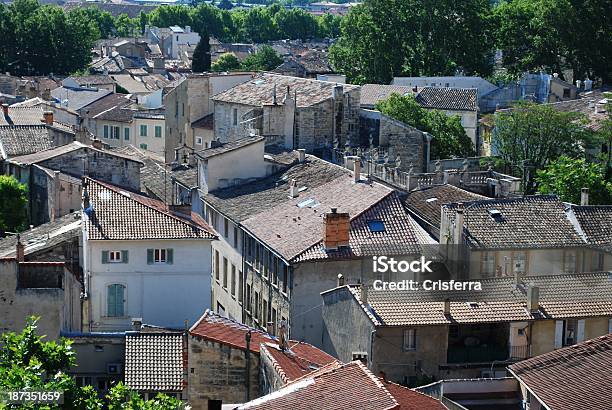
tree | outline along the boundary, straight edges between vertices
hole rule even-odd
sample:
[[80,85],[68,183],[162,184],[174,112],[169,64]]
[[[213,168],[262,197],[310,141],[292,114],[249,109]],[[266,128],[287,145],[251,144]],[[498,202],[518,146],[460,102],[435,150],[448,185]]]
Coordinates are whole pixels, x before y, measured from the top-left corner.
[[123,13],[117,17],[115,22],[116,28],[116,34],[120,37],[131,37],[136,36],[139,31],[140,23],[139,19],[135,18],[130,18],[127,14]]
[[25,184],[20,184],[14,177],[10,176],[0,175],[0,232],[15,232],[23,229],[27,220],[26,206],[27,204],[27,190]]
[[261,8],[263,7],[255,7],[248,10],[244,16],[243,25],[244,33],[248,40],[258,43],[263,43],[272,40],[278,39],[278,29],[273,18],[274,14],[273,7]]
[[149,24],[158,27],[168,27],[177,25],[183,27],[187,25],[192,25],[191,12],[193,8],[181,5],[169,5],[158,7],[148,15]]
[[351,82],[389,83],[393,77],[401,75],[418,76],[453,75],[458,69],[468,74],[487,76],[492,70],[493,37],[490,5],[488,0],[467,0],[459,2],[444,0],[368,0],[354,8],[342,19],[340,39],[330,48],[330,59],[335,69],[345,73]]
[[584,148],[592,142],[592,136],[583,126],[581,114],[572,112],[561,112],[548,105],[539,105],[527,102],[520,102],[513,109],[497,112],[494,118],[495,128],[493,134],[492,149],[514,173],[523,176],[525,192],[534,192],[533,177],[536,171],[545,167],[550,162],[563,155],[578,159],[583,156]]
[[[68,375],[68,371],[76,362],[75,354],[71,347],[71,341],[63,338],[58,341],[44,341],[42,337],[36,334],[38,318],[29,317],[26,326],[21,333],[7,332],[1,334],[0,345],[0,391],[32,390],[51,391],[64,391],[64,403],[68,404],[70,409],[79,410],[96,410],[102,408],[104,403],[100,400],[92,386],[78,387],[74,378]],[[127,409],[136,410],[157,410],[180,409],[185,408],[178,399],[159,393],[155,398],[145,401],[134,391],[120,383],[109,390],[107,408],[111,410]],[[20,405],[20,408],[57,408]]]
[[303,39],[303,40],[316,37],[318,29],[318,25],[315,16],[301,9],[295,8],[288,9],[282,8],[274,16],[274,22],[278,28],[279,34],[282,38],[295,39]]
[[200,40],[197,45],[194,51],[192,58],[192,72],[207,72],[211,70],[210,39],[208,33],[205,31],[200,34]]
[[585,187],[589,189],[589,204],[594,205],[600,204],[605,205],[612,204],[612,182],[605,180],[605,173],[601,164],[589,163],[582,159],[575,159],[564,156],[562,156],[557,159],[552,161],[543,169],[537,171],[536,182],[538,191],[543,194],[556,194],[563,201],[576,204],[580,203],[581,193],[581,188]]
[[326,13],[318,18],[318,36],[325,38],[337,38],[340,34],[340,26],[342,19],[342,17],[334,15],[330,13]]
[[394,92],[388,99],[378,103],[376,108],[384,114],[422,131],[430,133],[433,138],[431,144],[431,159],[441,159],[455,157],[466,157],[474,154],[474,149],[472,143],[461,124],[459,116],[449,116],[442,112],[437,110],[429,110],[420,106],[413,96],[409,95],[403,96]]
[[211,71],[215,72],[234,71],[240,69],[240,62],[238,58],[232,53],[223,53],[213,64],[212,62]]
[[270,45],[264,45],[255,53],[248,56],[242,63],[242,69],[249,71],[271,71],[283,63],[283,60]]
[[220,9],[229,10],[233,8],[233,5],[231,1],[229,0],[221,0],[218,6]]

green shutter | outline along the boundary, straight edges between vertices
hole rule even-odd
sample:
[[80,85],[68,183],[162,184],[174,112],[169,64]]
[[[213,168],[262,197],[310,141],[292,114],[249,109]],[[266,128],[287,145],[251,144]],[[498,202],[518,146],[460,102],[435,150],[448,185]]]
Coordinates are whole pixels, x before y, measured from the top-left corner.
[[166,260],[167,264],[173,264],[173,249],[169,248],[171,249],[166,249]]
[[147,249],[147,264],[153,264],[154,262],[154,250],[152,249]]
[[108,138],[109,128],[108,130],[108,125],[104,125],[103,130],[104,131],[103,134],[104,138]]
[[112,317],[116,316],[116,293],[115,289],[116,285],[111,285],[107,287],[107,316]]
[[126,250],[122,250],[121,252],[122,258],[122,262],[124,263],[128,263],[128,251]]
[[129,140],[129,133],[130,129],[128,128],[124,128],[124,138],[125,140]]
[[120,317],[124,316],[124,291],[125,287],[122,285],[115,285],[116,287],[116,304],[115,308],[116,316],[120,316]]
[[102,264],[106,264],[109,263],[109,251],[105,250],[107,251],[102,251]]

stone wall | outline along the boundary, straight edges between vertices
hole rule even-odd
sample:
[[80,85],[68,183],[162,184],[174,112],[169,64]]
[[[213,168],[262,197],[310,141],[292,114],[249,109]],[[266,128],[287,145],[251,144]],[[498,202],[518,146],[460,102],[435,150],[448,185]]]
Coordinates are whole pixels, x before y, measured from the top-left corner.
[[249,394],[247,398],[247,382],[246,351],[231,346],[203,339],[189,334],[188,343],[189,348],[188,379],[188,399],[193,410],[208,410],[208,400],[221,400],[224,404],[235,403],[241,403],[260,397],[259,384],[259,375],[260,371],[259,354],[250,353],[249,388]]

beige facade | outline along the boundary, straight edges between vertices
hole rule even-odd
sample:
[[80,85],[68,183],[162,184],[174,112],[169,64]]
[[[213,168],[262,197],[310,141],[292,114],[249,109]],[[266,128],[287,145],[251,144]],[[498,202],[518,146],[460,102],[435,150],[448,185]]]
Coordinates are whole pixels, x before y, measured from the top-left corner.
[[95,135],[104,143],[114,147],[120,147],[128,145],[132,145],[141,149],[151,152],[160,156],[164,156],[164,152],[166,145],[166,127],[163,115],[159,118],[154,118],[138,117],[136,114],[130,122],[102,120],[96,120],[95,127]]

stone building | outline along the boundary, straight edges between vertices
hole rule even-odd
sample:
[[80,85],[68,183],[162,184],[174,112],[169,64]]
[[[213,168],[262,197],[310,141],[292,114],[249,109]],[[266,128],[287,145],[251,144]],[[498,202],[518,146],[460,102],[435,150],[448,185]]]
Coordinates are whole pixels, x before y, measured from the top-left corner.
[[358,144],[360,87],[356,86],[280,75],[271,73],[263,73],[250,80],[213,96],[215,119],[215,137],[223,142],[232,141],[251,135],[266,136],[267,144],[289,149],[305,148],[308,152],[318,152],[332,148],[336,144],[342,148],[346,143],[353,145]]
[[74,274],[68,270],[64,262],[25,262],[23,248],[21,244],[16,252],[16,257],[0,259],[0,333],[10,331],[19,332],[24,328],[27,318],[32,315],[41,317],[38,324],[39,334],[43,334],[52,340],[58,340],[61,331],[80,330],[81,314],[81,304],[80,297],[82,285]]
[[323,315],[326,331],[323,349],[343,361],[364,357],[368,366],[374,373],[384,372],[389,380],[404,384],[425,384],[426,380],[503,376],[506,364],[518,361],[608,333],[612,322],[612,303],[609,298],[612,287],[608,272],[529,276],[517,281],[513,278],[495,278],[481,281],[482,290],[456,290],[446,291],[421,289],[417,291],[405,290],[377,290],[360,286],[340,286],[323,293]]
[[200,120],[213,112],[213,105],[211,98],[214,94],[220,93],[252,78],[252,73],[238,73],[216,74],[190,74],[164,97],[164,103],[166,110],[165,134],[166,138],[165,156],[167,164],[175,160],[175,148],[185,145],[196,150],[200,150],[209,147],[212,140],[212,134],[199,132],[199,124]]

